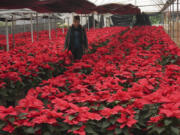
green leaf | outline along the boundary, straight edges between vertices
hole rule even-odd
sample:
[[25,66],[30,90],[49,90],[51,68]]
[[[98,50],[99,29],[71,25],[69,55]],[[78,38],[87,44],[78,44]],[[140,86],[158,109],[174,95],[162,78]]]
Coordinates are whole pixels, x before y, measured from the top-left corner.
[[9,134],[5,131],[1,131],[0,129],[0,135],[7,135]]
[[101,104],[98,109],[99,110],[103,110],[104,108],[104,106],[105,105]]
[[4,122],[0,124],[0,131],[5,125],[5,123]]
[[116,128],[115,131],[116,134],[121,134],[122,133],[122,129],[118,128]]
[[124,135],[129,135],[129,132],[127,128],[123,129],[123,131]]
[[167,120],[167,118],[164,122],[166,127],[167,126],[169,125],[173,122],[171,120]]
[[96,133],[92,127],[90,126],[86,126],[86,129],[87,133],[94,133],[92,134]]
[[156,127],[155,130],[159,135],[161,135],[161,134],[165,129],[166,128],[160,127]]
[[3,89],[1,90],[0,91],[0,95],[3,97],[8,97],[10,95],[7,94],[8,90],[9,89]]
[[110,119],[111,124],[115,124],[116,120],[117,119]]
[[115,104],[119,104],[121,102],[119,101],[115,101]]
[[19,117],[21,117],[28,114],[29,113],[23,113],[19,114]]
[[96,126],[98,124],[94,121],[89,121],[88,123]]
[[51,133],[47,131],[48,132],[43,133],[43,135],[51,135]]
[[71,127],[73,128],[70,130],[75,131],[81,128],[77,126],[73,126],[75,127]]
[[144,117],[144,118],[148,118],[151,117],[152,113],[150,113],[148,112]]
[[98,106],[92,106],[91,108],[96,109],[94,110],[98,110]]
[[179,135],[180,133],[180,129],[175,127],[171,127],[171,131],[177,135]]
[[137,124],[133,125],[136,126],[134,127],[140,130],[141,130],[141,127]]
[[10,87],[14,89],[15,87],[14,83],[11,81],[10,82]]
[[69,129],[70,128],[67,124],[59,122],[59,124],[62,126],[58,128],[60,129],[58,130],[62,131],[65,131]]
[[31,134],[34,134],[35,132],[34,128],[32,127],[28,127],[30,128],[26,128],[25,131],[24,129],[25,133]]
[[15,119],[16,118],[12,117],[8,119],[11,123],[14,123]]
[[147,128],[148,130],[153,128],[153,125],[149,125]]
[[26,118],[27,113],[22,113],[19,115],[19,119],[26,119],[27,117]]
[[111,123],[107,121],[103,121],[102,126],[102,128],[107,128],[110,124]]
[[69,119],[70,121],[74,119],[75,117],[76,116],[71,116],[73,115],[69,116]]
[[114,135],[114,132],[112,131],[110,131],[106,134],[109,135]]

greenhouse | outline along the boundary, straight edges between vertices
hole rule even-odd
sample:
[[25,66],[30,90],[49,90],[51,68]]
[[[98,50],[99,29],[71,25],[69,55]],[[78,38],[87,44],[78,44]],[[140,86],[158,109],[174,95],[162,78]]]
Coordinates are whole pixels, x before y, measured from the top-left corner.
[[0,135],[180,135],[180,23],[180,0],[0,0]]

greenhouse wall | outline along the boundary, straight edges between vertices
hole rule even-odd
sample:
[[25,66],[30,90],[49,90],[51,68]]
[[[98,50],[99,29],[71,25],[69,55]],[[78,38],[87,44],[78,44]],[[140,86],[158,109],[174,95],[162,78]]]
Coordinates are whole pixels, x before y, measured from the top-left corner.
[[[25,32],[30,32],[31,30],[31,24],[27,24],[23,25],[22,24],[20,25],[15,25],[14,32],[15,34]],[[42,22],[38,24],[38,30],[40,31],[44,30],[48,30],[49,29],[49,25],[48,22],[44,23],[42,23]],[[0,29],[0,33],[1,35],[5,35],[6,33],[6,27],[5,26],[1,26]],[[55,22],[51,22],[51,28],[54,29],[55,29],[56,25],[56,23]],[[10,25],[8,26],[9,34],[12,34],[12,26]],[[33,30],[36,31],[37,31],[36,24],[33,24]]]

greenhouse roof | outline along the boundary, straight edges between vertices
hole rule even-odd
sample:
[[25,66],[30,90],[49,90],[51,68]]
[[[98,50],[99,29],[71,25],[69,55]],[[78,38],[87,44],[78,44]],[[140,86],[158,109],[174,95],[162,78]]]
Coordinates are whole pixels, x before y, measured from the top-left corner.
[[125,5],[130,4],[134,5],[140,8],[141,12],[158,12],[162,11],[162,9],[169,6],[169,4],[173,3],[173,2],[177,0],[88,0],[93,3],[97,6],[113,3],[116,4],[121,4]]
[[[7,13],[13,11],[13,10],[10,11],[6,9],[25,9],[23,8],[29,9],[29,11],[27,10],[25,11],[21,10],[26,13],[26,12],[33,13],[31,12],[36,11],[42,13],[48,13],[52,12],[61,13],[69,13],[73,12],[85,14],[94,12],[101,13],[123,14],[135,14],[141,12],[139,11],[146,12],[159,12],[166,9],[169,5],[171,3],[175,1],[176,0],[18,0],[14,1],[10,0],[0,0],[0,9],[4,9],[6,10],[0,10],[0,15],[2,12]],[[17,12],[21,12],[20,10]]]
[[134,6],[131,4],[125,4],[127,5],[121,4],[108,4],[101,6],[94,5],[96,4],[87,0],[64,0],[18,0],[14,1],[10,0],[1,0],[0,9],[13,9],[28,8],[41,13],[53,12],[68,13],[74,12],[79,13],[88,13],[95,12],[104,13],[129,14],[135,14],[140,12],[139,8]]

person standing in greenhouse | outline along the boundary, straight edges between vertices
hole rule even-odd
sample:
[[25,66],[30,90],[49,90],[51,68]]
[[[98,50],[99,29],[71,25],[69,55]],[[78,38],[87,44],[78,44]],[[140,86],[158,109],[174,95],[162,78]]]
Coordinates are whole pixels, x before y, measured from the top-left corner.
[[88,42],[86,32],[84,28],[80,25],[80,17],[78,16],[74,16],[73,20],[73,24],[72,25],[68,30],[65,41],[64,50],[68,49],[69,50],[71,51],[73,56],[74,60],[80,60],[82,57],[86,49],[88,49]]

